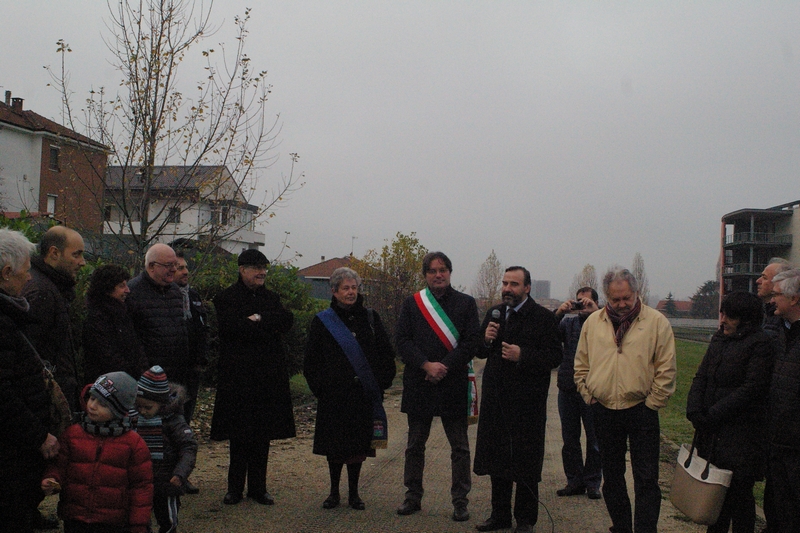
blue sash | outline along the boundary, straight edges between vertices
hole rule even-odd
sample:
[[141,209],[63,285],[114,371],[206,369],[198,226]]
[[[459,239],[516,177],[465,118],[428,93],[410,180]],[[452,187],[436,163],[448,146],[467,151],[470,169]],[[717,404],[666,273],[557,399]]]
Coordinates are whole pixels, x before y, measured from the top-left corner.
[[317,315],[344,352],[357,375],[361,383],[367,398],[372,403],[373,419],[373,435],[371,445],[373,449],[387,447],[388,439],[388,421],[383,405],[382,392],[362,350],[359,344],[351,332],[331,307]]

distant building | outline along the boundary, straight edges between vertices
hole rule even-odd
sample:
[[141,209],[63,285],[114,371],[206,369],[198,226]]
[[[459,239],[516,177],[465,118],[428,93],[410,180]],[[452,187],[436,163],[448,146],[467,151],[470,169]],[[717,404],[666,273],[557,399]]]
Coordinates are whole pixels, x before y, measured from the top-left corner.
[[23,98],[12,98],[10,91],[5,91],[5,102],[0,101],[0,212],[11,219],[23,212],[53,218],[66,225],[82,232],[101,234],[103,224],[101,206],[103,191],[102,178],[106,170],[108,147],[29,110],[23,110]]
[[[213,239],[219,248],[236,255],[247,249],[257,249],[265,244],[265,235],[254,228],[259,207],[249,204],[237,183],[226,166],[203,165],[199,166],[158,166],[153,168],[152,181],[149,188],[151,231],[159,227],[160,241],[171,245],[174,241]],[[107,171],[104,214],[105,233],[124,237],[130,234],[129,221],[133,223],[135,233],[139,231],[138,225],[141,220],[140,205],[144,189],[142,173],[134,167],[110,166]]]
[[[674,313],[670,316],[679,317],[689,317],[691,314],[693,301],[689,300],[681,301],[683,300],[672,300],[674,307]],[[668,316],[669,316],[666,311],[669,300],[659,300],[656,306],[656,310],[661,312]]]
[[722,217],[721,230],[720,264],[721,294],[737,290],[755,293],[757,289],[756,281],[771,257],[782,257],[795,264],[800,264],[800,246],[793,246],[794,237],[800,238],[800,200],[765,209],[747,208],[728,213]]
[[299,270],[297,273],[298,278],[311,286],[311,297],[328,300],[331,298],[330,281],[331,274],[338,268],[343,267],[351,267],[352,256],[348,256],[339,258],[326,259],[322,255],[321,262]]
[[531,295],[536,301],[550,299],[550,280],[532,280]]

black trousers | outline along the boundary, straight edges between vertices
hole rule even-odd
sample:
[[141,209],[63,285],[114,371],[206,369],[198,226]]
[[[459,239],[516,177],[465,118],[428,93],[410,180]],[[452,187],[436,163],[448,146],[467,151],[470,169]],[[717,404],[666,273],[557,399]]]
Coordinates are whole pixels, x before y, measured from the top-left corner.
[[800,451],[775,447],[770,453],[768,465],[764,510],[769,533],[795,533],[800,531]]
[[270,441],[241,438],[230,438],[230,462],[228,476],[228,493],[243,494],[246,479],[247,489],[249,495],[263,495],[266,491],[266,475]]
[[[516,496],[514,502],[513,515],[519,525],[536,525],[538,518],[538,483],[535,478],[527,478],[516,482]],[[492,491],[492,516],[499,521],[505,522],[510,521],[512,516],[511,502],[514,481],[490,475]]]

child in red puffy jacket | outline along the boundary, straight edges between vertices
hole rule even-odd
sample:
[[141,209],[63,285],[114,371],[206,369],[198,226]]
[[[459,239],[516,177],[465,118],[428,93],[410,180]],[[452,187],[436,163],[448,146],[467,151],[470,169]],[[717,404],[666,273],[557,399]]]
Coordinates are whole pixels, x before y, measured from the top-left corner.
[[48,468],[42,482],[42,489],[47,495],[60,491],[59,516],[64,520],[64,533],[107,533],[123,531],[134,533],[146,533],[149,527],[153,495],[153,479],[150,451],[140,436],[132,430],[128,413],[134,405],[138,383],[125,372],[112,372],[99,377],[90,388],[86,409],[80,422],[69,427],[59,438],[60,449],[57,462]]

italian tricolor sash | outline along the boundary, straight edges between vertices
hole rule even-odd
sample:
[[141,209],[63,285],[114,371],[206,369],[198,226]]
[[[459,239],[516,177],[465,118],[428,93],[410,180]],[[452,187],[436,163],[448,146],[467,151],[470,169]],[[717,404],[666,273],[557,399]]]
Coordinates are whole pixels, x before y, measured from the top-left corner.
[[[419,309],[431,328],[449,352],[457,347],[459,338],[459,332],[427,287],[414,295],[415,301]],[[478,422],[478,401],[476,380],[472,360],[468,364],[468,419],[470,425]]]

